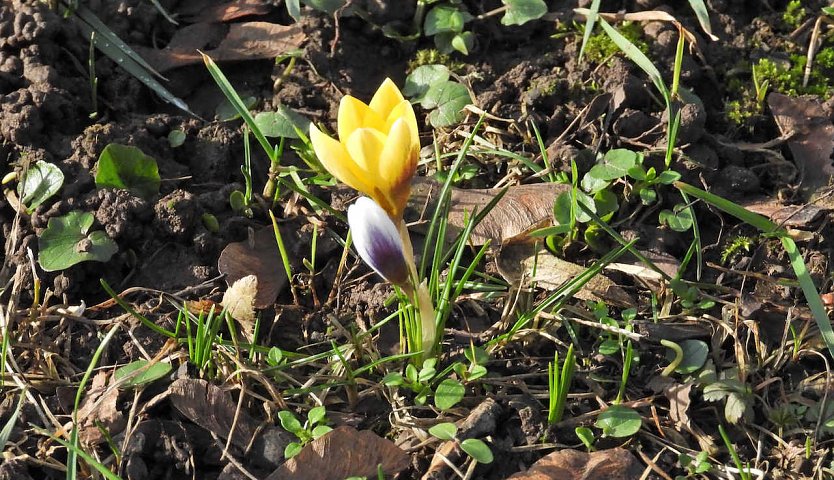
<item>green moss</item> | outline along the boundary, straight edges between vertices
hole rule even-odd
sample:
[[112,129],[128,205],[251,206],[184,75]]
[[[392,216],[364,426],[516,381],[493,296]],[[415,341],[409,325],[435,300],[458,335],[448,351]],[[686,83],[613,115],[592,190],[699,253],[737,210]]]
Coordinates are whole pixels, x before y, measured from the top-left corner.
[[755,242],[753,238],[745,236],[735,236],[729,243],[722,252],[721,263],[726,265],[731,260],[738,255],[742,253],[749,253]]
[[[617,46],[603,30],[589,37],[585,50],[585,55],[588,60],[595,63],[599,63],[606,60],[621,51]],[[635,22],[624,22],[618,30],[621,34],[644,53],[648,53],[648,45],[642,38],[643,32],[639,24]]]
[[791,55],[786,63],[764,58],[753,65],[753,79],[746,81],[735,78],[728,80],[727,89],[734,98],[726,103],[726,115],[728,120],[737,125],[742,125],[750,118],[763,112],[764,100],[768,92],[773,91],[793,96],[804,95],[817,95],[827,99],[834,91],[834,85],[831,80],[834,70],[834,48],[821,49],[816,56],[807,86],[802,86],[807,57],[801,54]]
[[802,5],[801,0],[791,0],[787,5],[782,17],[782,19],[789,27],[796,28],[801,24],[807,15],[807,11]]
[[[769,59],[761,59],[754,67],[760,82],[765,80],[769,81],[772,90],[792,96],[808,94],[827,96],[831,91],[830,76],[827,68],[820,68],[824,66],[820,62],[812,69],[807,87],[802,85],[806,61],[806,56],[797,54],[791,56],[788,64],[775,62]],[[828,48],[829,52],[824,55],[824,62],[828,63],[832,61],[832,54]]]
[[452,60],[450,55],[441,53],[436,49],[421,49],[416,52],[413,59],[409,61],[407,70],[409,74],[417,68],[424,65],[433,65],[438,64],[446,66],[451,71],[457,73],[462,73],[465,68],[465,64],[461,62]]

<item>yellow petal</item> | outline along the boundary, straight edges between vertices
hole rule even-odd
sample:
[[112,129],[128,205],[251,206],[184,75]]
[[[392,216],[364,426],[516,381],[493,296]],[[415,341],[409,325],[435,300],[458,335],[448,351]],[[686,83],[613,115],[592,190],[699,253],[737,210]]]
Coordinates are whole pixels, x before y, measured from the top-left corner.
[[362,192],[369,192],[371,188],[366,180],[366,176],[360,172],[343,145],[320,131],[316,126],[311,124],[310,129],[310,140],[313,146],[315,152],[322,164],[334,177],[351,187]]
[[363,102],[349,95],[342,98],[338,112],[338,130],[339,140],[344,144],[353,132],[359,128],[372,128],[383,131],[385,126],[384,117],[382,117]]
[[357,170],[362,172],[365,176],[364,180],[369,184],[376,185],[380,185],[379,170],[379,160],[384,147],[386,137],[376,129],[366,128],[357,128],[350,136],[344,145],[353,162],[357,165]]
[[380,155],[378,168],[380,180],[378,184],[394,208],[392,214],[393,218],[398,218],[402,213],[409,196],[411,180],[416,169],[420,150],[414,148],[410,127],[404,119],[400,119],[393,124]]
[[416,117],[412,106],[410,102],[405,99],[393,108],[386,120],[386,132],[388,132],[396,121],[401,118],[405,121],[409,128],[411,134],[412,148],[416,148],[419,153],[420,147],[420,143],[418,127]]
[[381,119],[386,119],[394,108],[404,100],[404,98],[392,79],[386,78],[375,93],[369,105],[371,109],[375,111]]

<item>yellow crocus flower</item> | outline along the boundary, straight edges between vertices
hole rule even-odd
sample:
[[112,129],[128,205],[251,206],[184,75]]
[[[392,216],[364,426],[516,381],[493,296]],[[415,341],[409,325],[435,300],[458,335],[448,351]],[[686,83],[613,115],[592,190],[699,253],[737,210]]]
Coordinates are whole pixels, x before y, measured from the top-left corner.
[[312,124],[310,130],[310,138],[316,154],[326,169],[338,179],[353,188],[369,196],[381,206],[396,223],[400,220],[410,193],[410,184],[418,163],[420,146],[417,122],[412,106],[403,96],[392,80],[386,79],[377,90],[369,104],[348,95],[341,100],[338,113],[338,141],[323,133]]

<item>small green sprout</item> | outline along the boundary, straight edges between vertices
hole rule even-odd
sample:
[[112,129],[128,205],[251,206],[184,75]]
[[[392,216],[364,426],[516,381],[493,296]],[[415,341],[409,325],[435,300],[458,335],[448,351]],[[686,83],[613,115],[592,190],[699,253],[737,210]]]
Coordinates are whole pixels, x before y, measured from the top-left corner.
[[285,447],[284,456],[287,459],[291,458],[298,454],[302,449],[307,444],[331,431],[331,427],[327,426],[326,410],[324,406],[318,406],[309,410],[307,414],[307,418],[303,426],[292,412],[285,410],[278,412],[279,421],[283,429],[295,435],[298,440],[297,442],[291,442]]
[[430,396],[434,396],[435,406],[442,410],[447,410],[455,405],[463,399],[465,392],[465,387],[457,380],[440,376],[436,370],[437,362],[436,358],[425,359],[419,371],[411,362],[406,366],[405,375],[398,372],[390,372],[380,382],[389,387],[407,387],[416,394],[415,401],[418,405],[424,405]]
[[558,350],[554,354],[554,361],[548,365],[548,383],[549,387],[548,420],[549,425],[557,423],[562,419],[567,399],[567,395],[570,389],[575,369],[576,359],[574,352],[574,345],[570,344],[563,363],[561,369],[559,369],[559,359]]
[[479,463],[488,464],[493,462],[494,458],[491,450],[485,442],[479,439],[471,438],[465,439],[461,441],[457,437],[458,428],[454,423],[447,422],[435,425],[428,430],[430,434],[441,440],[450,441],[455,441],[464,452],[474,460]]
[[700,451],[694,458],[684,453],[679,453],[679,462],[682,468],[686,470],[687,474],[686,476],[680,475],[674,478],[677,480],[683,480],[707,473],[711,471],[713,466],[709,461],[709,451]]

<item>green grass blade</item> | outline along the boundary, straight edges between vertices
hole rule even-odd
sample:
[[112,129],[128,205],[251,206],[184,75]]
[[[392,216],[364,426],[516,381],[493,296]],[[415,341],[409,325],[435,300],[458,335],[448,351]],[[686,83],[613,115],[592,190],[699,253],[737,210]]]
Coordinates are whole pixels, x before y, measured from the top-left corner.
[[137,53],[124,42],[111,30],[89,9],[83,5],[79,5],[74,13],[90,28],[96,32],[96,35],[102,38],[102,44],[106,43],[118,51],[122,52],[123,56],[128,57],[143,68],[154,75],[164,79],[160,74]]
[[165,101],[190,114],[194,115],[185,102],[174,95],[158,81],[153,76],[163,77],[157,72],[137,53],[124,42],[102,22],[86,7],[80,6],[75,12],[78,20],[76,23],[87,38],[92,38],[96,48],[153,91]]
[[821,298],[808,272],[801,254],[792,238],[788,236],[782,236],[781,240],[784,247],[789,256],[790,262],[796,274],[807,303],[814,316],[821,334],[829,350],[830,354],[834,357],[834,332]]
[[708,10],[703,0],[689,0],[690,5],[694,11],[701,27],[706,34],[714,41],[718,39],[712,32]]
[[603,19],[599,18],[600,24],[611,39],[623,53],[647,74],[663,97],[667,105],[671,103],[670,93],[658,69],[642,51]]
[[601,0],[593,0],[589,10],[591,11],[586,16],[586,21],[584,29],[582,42],[578,56],[578,63],[581,65],[586,46],[590,38],[597,19]]
[[826,311],[819,294],[811,278],[800,252],[792,238],[776,224],[765,217],[750,211],[735,203],[682,182],[675,182],[676,187],[687,194],[700,199],[745,222],[768,234],[774,234],[779,237],[785,249],[798,280],[808,305],[813,314],[821,334],[831,355],[834,356],[834,332]]
[[63,446],[69,451],[80,457],[89,465],[104,477],[109,480],[122,480],[122,478],[115,474],[102,464],[77,446],[58,437],[51,435],[48,431],[34,425],[31,425],[34,431],[42,435],[49,437]]
[[63,445],[68,448],[67,467],[66,476],[67,480],[75,480],[78,474],[77,467],[77,457],[80,456],[89,463],[89,459],[95,461],[80,449],[78,435],[78,418],[77,416],[84,390],[102,354],[112,338],[119,329],[118,324],[107,333],[94,353],[92,358],[79,385],[77,390],[72,414],[73,424],[69,442],[57,439]]
[[714,206],[748,224],[766,233],[777,233],[778,226],[767,218],[759,214],[752,212],[737,204],[716,195],[683,182],[675,182],[675,186],[684,193],[700,199]]
[[251,130],[269,158],[272,163],[277,160],[275,148],[271,144],[257,125],[254,119],[245,104],[219,67],[208,55],[200,52],[207,69],[226,98]]
[[20,394],[18,401],[14,410],[0,432],[0,449],[5,450],[6,445],[18,418],[23,406],[27,391],[24,389]]

